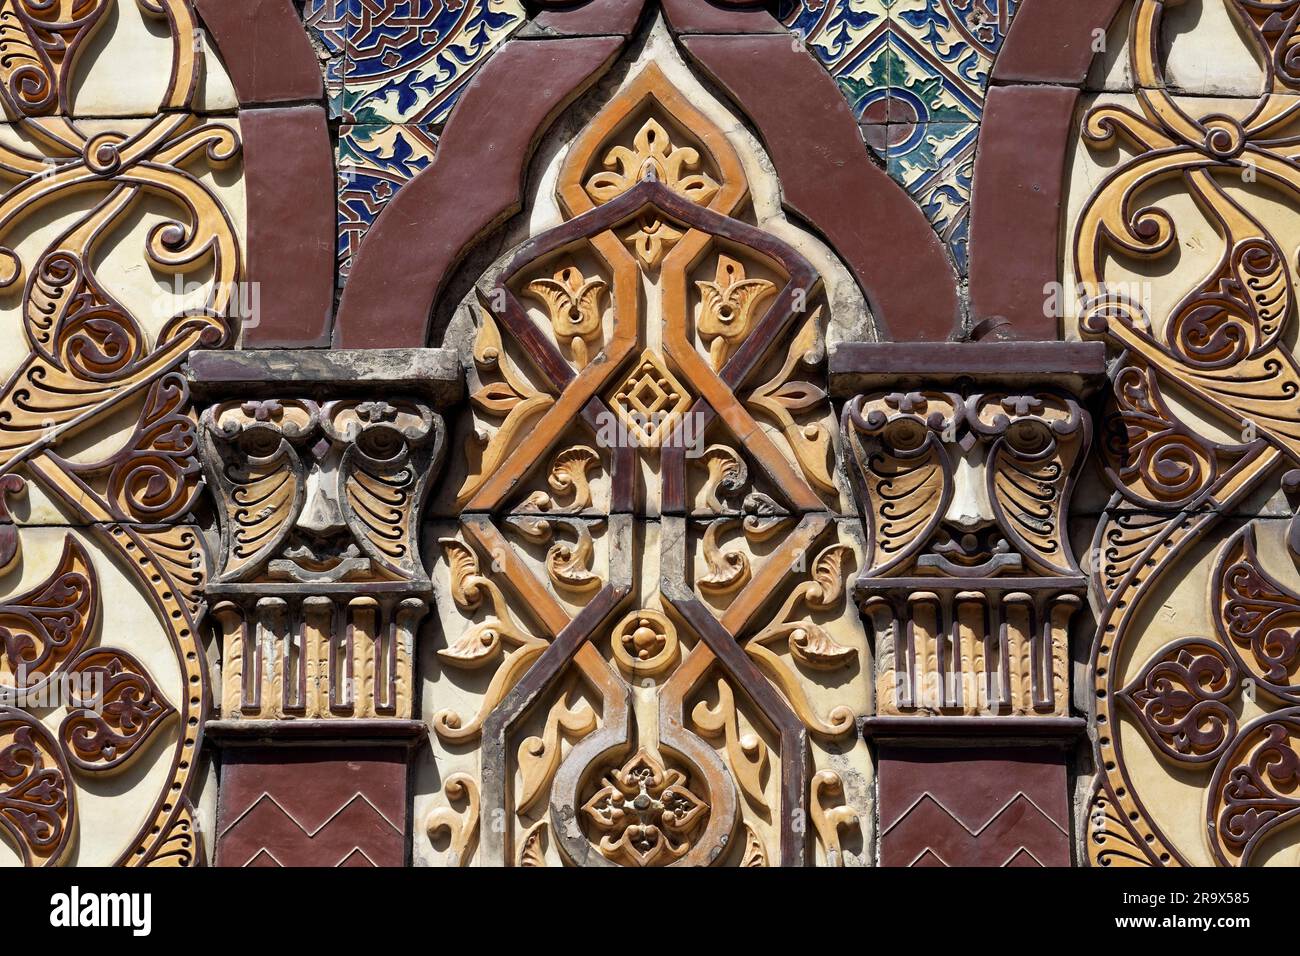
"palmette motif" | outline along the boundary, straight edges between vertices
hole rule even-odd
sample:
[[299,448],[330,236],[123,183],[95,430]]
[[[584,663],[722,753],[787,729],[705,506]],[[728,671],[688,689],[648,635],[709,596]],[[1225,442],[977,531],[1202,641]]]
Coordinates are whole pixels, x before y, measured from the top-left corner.
[[[1191,775],[1206,792],[1202,843],[1216,865],[1248,865],[1267,842],[1275,853],[1288,842],[1295,757],[1291,744],[1300,595],[1264,568],[1255,545],[1260,522],[1249,523],[1215,547],[1205,608],[1213,631],[1186,636],[1126,665],[1151,595],[1186,571],[1191,551],[1248,494],[1269,486],[1300,463],[1300,422],[1296,402],[1300,368],[1286,340],[1297,310],[1291,267],[1276,238],[1229,187],[1247,169],[1258,171],[1258,185],[1292,203],[1300,196],[1300,173],[1288,127],[1295,121],[1296,76],[1289,52],[1296,34],[1294,3],[1224,0],[1252,44],[1263,71],[1263,93],[1243,118],[1194,112],[1194,99],[1177,99],[1165,89],[1159,41],[1163,3],[1137,0],[1130,18],[1130,47],[1138,109],[1103,104],[1088,112],[1082,129],[1085,146],[1103,154],[1122,144],[1135,155],[1114,167],[1083,206],[1074,240],[1074,261],[1086,298],[1079,331],[1112,344],[1119,357],[1100,451],[1115,493],[1094,538],[1092,575],[1099,621],[1090,667],[1094,682],[1097,778],[1089,811],[1087,851],[1093,865],[1182,865],[1198,861],[1198,847],[1179,845],[1160,824],[1171,810],[1154,792],[1151,774],[1129,760],[1125,748],[1147,746],[1165,762]],[[1161,183],[1173,183],[1196,204],[1223,244],[1217,264],[1164,315],[1149,315],[1144,304],[1107,286],[1115,257],[1170,262],[1179,243],[1174,220],[1151,195]],[[1126,733],[1128,722],[1141,732],[1135,739]]]
[[[746,175],[735,144],[652,62],[642,66],[575,136],[559,166],[556,192],[565,221],[526,240],[464,302],[475,323],[467,477],[458,495],[459,527],[442,541],[444,557],[435,574],[452,598],[435,651],[440,668],[425,696],[459,698],[432,718],[440,763],[477,782],[480,825],[472,842],[455,801],[432,799],[436,860],[485,865],[800,865],[845,857],[809,814],[810,781],[831,740],[840,754],[851,750],[866,689],[855,681],[866,647],[843,587],[857,550],[833,517],[844,492],[835,471],[836,433],[824,380],[826,305],[819,274],[798,250],[751,221]],[[646,329],[653,308],[661,334]]]

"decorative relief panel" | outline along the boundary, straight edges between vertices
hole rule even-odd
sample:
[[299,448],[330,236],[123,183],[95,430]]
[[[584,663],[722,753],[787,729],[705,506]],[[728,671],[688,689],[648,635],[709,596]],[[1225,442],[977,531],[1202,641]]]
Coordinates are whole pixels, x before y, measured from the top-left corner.
[[1069,624],[1082,599],[1083,577],[1070,548],[1068,521],[1071,491],[1090,444],[1091,420],[1077,399],[1049,390],[977,392],[930,390],[877,392],[856,396],[845,406],[843,427],[868,539],[868,559],[854,592],[877,633],[877,712],[882,715],[1030,715],[1069,716]]
[[396,398],[391,401],[275,399],[224,402],[205,409],[201,420],[204,460],[213,490],[219,495],[222,549],[217,572],[206,591],[223,638],[221,714],[226,719],[411,717],[414,632],[428,610],[429,581],[417,548],[420,508],[443,453],[442,420],[425,404]]
[[435,571],[441,629],[427,662],[424,696],[437,762],[420,770],[416,802],[430,841],[416,846],[417,862],[490,865],[844,865],[868,853],[870,765],[856,725],[869,700],[869,653],[843,583],[862,555],[855,521],[840,516],[846,497],[836,468],[837,434],[821,370],[831,301],[806,237],[754,215],[755,164],[724,131],[723,114],[662,41],[651,45],[568,144],[554,169],[554,212],[535,213],[525,241],[486,272],[455,321],[472,338],[471,415],[460,426],[464,459],[451,461],[454,493],[433,507],[459,520],[437,523],[442,560]]
[[1128,26],[1135,95],[1100,98],[1085,113],[1079,167],[1091,189],[1073,208],[1073,271],[1084,295],[1078,318],[1079,334],[1108,342],[1118,359],[1100,450],[1113,495],[1094,538],[1092,573],[1099,623],[1092,659],[1097,777],[1087,818],[1089,861],[1101,866],[1294,864],[1294,721],[1299,540],[1294,524],[1255,515],[1288,513],[1287,496],[1298,487],[1296,390],[1300,375],[1293,349],[1296,267],[1287,249],[1289,222],[1277,216],[1300,196],[1293,144],[1297,85],[1285,55],[1294,33],[1290,5],[1230,0],[1225,4],[1261,63],[1263,94],[1254,99],[1211,101],[1176,97],[1164,88],[1163,3],[1136,0]]
[[208,664],[200,633],[208,550],[193,515],[203,482],[198,460],[196,417],[178,367],[192,347],[229,345],[237,333],[243,263],[239,121],[200,111],[234,107],[233,94],[188,1],[133,4],[87,0],[60,4],[13,3],[0,12],[4,62],[0,67],[0,177],[5,183],[0,209],[0,361],[7,377],[0,394],[0,566],[5,574],[0,610],[0,859],[30,865],[192,865],[202,862],[203,768],[199,748],[208,699]]

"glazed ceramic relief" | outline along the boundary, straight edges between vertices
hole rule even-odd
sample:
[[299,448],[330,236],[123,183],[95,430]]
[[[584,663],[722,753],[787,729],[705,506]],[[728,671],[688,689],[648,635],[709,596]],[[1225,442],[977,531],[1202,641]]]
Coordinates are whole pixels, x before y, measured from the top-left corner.
[[229,345],[238,337],[244,239],[241,134],[233,88],[189,2],[87,1],[67,4],[10,3],[0,15],[5,55],[0,77],[4,122],[0,134],[0,323],[5,384],[0,394],[0,485],[4,496],[0,590],[0,860],[23,865],[195,865],[205,854],[199,833],[211,825],[213,789],[198,748],[211,690],[201,602],[209,551],[194,518],[203,487],[192,398],[179,367],[190,349]]
[[0,323],[0,852],[7,865],[455,866],[459,867],[1285,865],[1295,863],[1300,554],[1295,281],[1296,4],[1279,0],[1130,1],[1049,8],[1039,0],[850,0],[748,6],[715,0],[472,2],[72,0],[0,8]]
[[[1164,21],[1165,4],[1137,1],[1117,29],[1128,45],[1114,58],[1130,92],[1102,94],[1083,102],[1070,205],[1070,276],[1083,294],[1069,331],[1105,342],[1116,360],[1097,448],[1110,496],[1092,542],[1093,597],[1099,624],[1090,660],[1096,776],[1086,810],[1088,860],[1095,865],[1295,865],[1294,790],[1295,626],[1300,584],[1291,496],[1296,487],[1296,409],[1294,206],[1300,174],[1292,156],[1297,82],[1286,55],[1294,34],[1294,12],[1288,5],[1234,1],[1203,5],[1200,29],[1182,33]],[[1249,95],[1187,97],[1186,48],[1204,51],[1210,41],[1217,49],[1250,51],[1255,65],[1249,89],[1210,70],[1207,92]],[[1235,62],[1227,51],[1216,66]]]
[[425,533],[442,556],[435,569],[440,625],[422,665],[434,758],[418,770],[416,862],[451,865],[843,865],[870,861],[871,766],[856,723],[869,707],[871,656],[845,586],[864,553],[838,462],[839,437],[824,384],[825,341],[832,328],[862,318],[862,301],[829,250],[780,214],[766,157],[678,58],[661,23],[640,56],[619,68],[621,80],[588,96],[562,129],[509,252],[490,262],[452,321],[472,364],[468,409],[454,430],[448,483],[430,508],[440,517]]

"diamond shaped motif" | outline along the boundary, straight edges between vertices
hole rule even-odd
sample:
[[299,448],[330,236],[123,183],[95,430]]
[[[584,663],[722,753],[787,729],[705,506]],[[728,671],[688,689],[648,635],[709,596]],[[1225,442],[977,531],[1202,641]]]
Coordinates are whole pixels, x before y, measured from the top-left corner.
[[666,437],[672,433],[684,413],[691,405],[693,398],[669,370],[655,351],[646,349],[640,357],[633,371],[611,396],[610,404],[639,447],[658,447]]

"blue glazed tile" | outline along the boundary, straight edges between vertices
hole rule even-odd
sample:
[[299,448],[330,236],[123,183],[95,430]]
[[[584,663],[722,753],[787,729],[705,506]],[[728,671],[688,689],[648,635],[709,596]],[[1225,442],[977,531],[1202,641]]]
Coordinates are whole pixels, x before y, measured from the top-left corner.
[[882,27],[860,40],[842,61],[836,77],[837,84],[846,98],[855,117],[863,124],[878,124],[888,122],[890,95],[888,76],[892,59],[888,30]]
[[327,52],[342,55],[345,51],[348,34],[357,21],[358,6],[359,0],[305,0],[303,12],[304,21]]
[[929,71],[964,89],[967,95],[978,102],[982,102],[990,68],[1014,13],[1015,5],[1011,0],[892,0],[890,7],[891,31],[917,52],[918,58],[927,63]]
[[978,122],[982,115],[983,95],[981,90],[973,90],[943,64],[937,63],[927,55],[927,50],[908,35],[896,32],[891,34],[889,74],[890,122],[941,123]]
[[880,31],[888,29],[888,0],[783,0],[779,13],[783,21],[832,71],[838,77],[842,71],[839,66],[846,57]]
[[330,117],[336,119],[342,116],[346,46],[348,37],[358,20],[359,0],[306,0],[303,11],[304,23],[324,55],[324,71]]
[[437,138],[431,128],[415,126],[345,126],[340,131],[337,154],[338,183],[339,193],[337,205],[339,282],[343,284],[350,272],[352,262],[368,230],[383,208],[403,186],[431,162],[436,152]]
[[824,62],[847,98],[871,149],[886,159],[887,170],[914,197],[950,249],[962,274],[966,272],[970,198],[975,146],[989,72],[1021,0],[784,0],[780,10],[784,23]]
[[524,22],[524,9],[520,0],[351,0],[358,3],[358,23],[349,31],[344,69],[344,119],[353,124],[402,123],[437,125],[444,122],[458,95],[478,67],[504,39]]
[[890,126],[891,142],[888,153],[887,168],[890,175],[907,189],[920,206],[952,253],[961,274],[966,274],[969,230],[969,210],[978,123],[937,123]]

